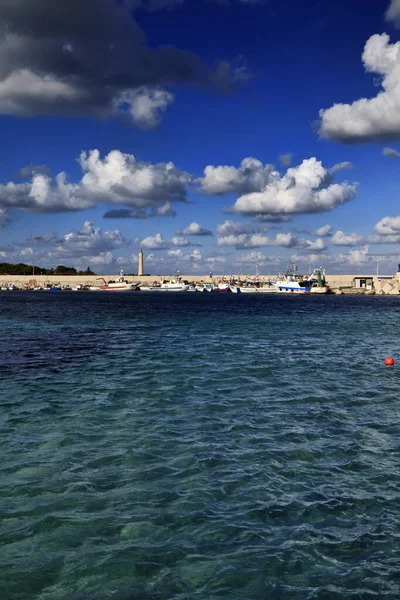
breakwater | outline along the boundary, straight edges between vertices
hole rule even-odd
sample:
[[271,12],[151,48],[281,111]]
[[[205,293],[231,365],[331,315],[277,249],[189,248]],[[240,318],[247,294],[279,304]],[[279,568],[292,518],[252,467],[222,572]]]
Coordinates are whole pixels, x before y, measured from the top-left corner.
[[[395,293],[400,290],[400,273],[396,273],[393,277],[370,275],[338,274],[326,275],[327,286],[336,293],[347,293],[351,292],[360,293],[371,291],[384,294]],[[67,285],[72,288],[77,285],[90,286],[100,285],[101,282],[99,278],[103,278],[107,281],[116,279],[119,275],[113,274],[86,276],[84,275],[0,275],[0,286],[9,286],[14,283],[19,288],[53,285]],[[129,275],[123,276],[129,283],[138,282],[144,286],[161,280],[167,276],[154,274],[145,276]],[[191,283],[203,281],[207,283],[212,281],[209,275],[195,274],[197,275],[182,275],[183,279]],[[230,279],[230,275],[213,275],[213,280]],[[277,277],[270,275],[260,275],[259,278],[264,279]],[[367,287],[359,287],[360,283],[365,278]],[[245,279],[247,275],[241,275],[241,280]],[[248,277],[254,278],[254,275]]]

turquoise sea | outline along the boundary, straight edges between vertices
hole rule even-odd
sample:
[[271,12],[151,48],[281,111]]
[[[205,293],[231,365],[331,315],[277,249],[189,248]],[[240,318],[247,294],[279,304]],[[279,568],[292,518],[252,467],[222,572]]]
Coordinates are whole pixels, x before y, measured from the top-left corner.
[[[280,295],[32,293],[0,293],[0,600],[131,600],[400,599],[400,298],[390,297],[305,297]],[[395,356],[395,368],[384,367],[385,356]]]

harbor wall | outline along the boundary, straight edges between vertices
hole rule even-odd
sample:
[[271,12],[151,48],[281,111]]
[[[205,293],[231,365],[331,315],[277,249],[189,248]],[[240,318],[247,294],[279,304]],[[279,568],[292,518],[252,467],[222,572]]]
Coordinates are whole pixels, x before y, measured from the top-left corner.
[[[83,275],[76,276],[64,275],[0,275],[0,285],[9,285],[13,283],[19,287],[24,287],[30,285],[46,286],[48,284],[53,284],[68,285],[72,287],[78,284],[87,285],[99,285],[102,283],[99,279],[98,275],[93,276]],[[339,275],[326,275],[327,285],[332,288],[352,288],[354,277],[365,277],[373,279],[374,287],[378,287],[381,278],[371,274],[367,275],[339,274]],[[152,283],[156,281],[160,281],[163,277],[158,275],[144,276],[128,276],[123,277],[130,282]],[[182,278],[190,282],[197,281],[211,282],[210,275],[182,275]],[[102,275],[106,281],[114,280],[119,276],[115,275]],[[392,283],[398,284],[400,280],[400,273],[396,273],[393,277]],[[214,281],[228,276],[218,275],[213,275]],[[268,278],[268,275],[259,275],[260,278]],[[383,281],[390,281],[386,275]]]

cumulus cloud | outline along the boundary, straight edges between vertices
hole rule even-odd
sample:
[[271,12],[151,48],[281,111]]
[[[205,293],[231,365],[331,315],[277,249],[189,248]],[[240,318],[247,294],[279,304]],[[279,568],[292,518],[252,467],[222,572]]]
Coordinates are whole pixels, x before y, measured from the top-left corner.
[[394,149],[393,149],[389,147],[385,147],[382,151],[382,155],[391,158],[396,158],[400,157],[400,153]]
[[94,222],[86,221],[81,230],[71,232],[66,234],[60,239],[56,241],[52,253],[57,255],[66,257],[70,256],[75,257],[87,255],[95,255],[111,251],[127,244],[127,241],[119,230],[112,230],[103,232],[100,228],[95,226]]
[[218,263],[222,264],[226,263],[226,258],[222,256],[211,256],[213,257],[209,257],[205,258],[205,262],[213,264],[217,264]]
[[217,225],[217,232],[219,236],[239,235],[242,234],[254,233],[260,231],[260,227],[255,225],[251,223],[245,223],[235,222],[231,220],[226,220],[224,223]]
[[280,265],[282,262],[282,258],[277,256],[271,256],[267,257],[261,252],[250,252],[250,253],[243,255],[239,257],[235,260],[235,264],[240,265],[252,265],[253,267],[256,265],[260,266],[271,265]]
[[343,231],[337,231],[331,239],[333,245],[340,246],[351,246],[373,244],[400,244],[400,217],[385,217],[376,224],[374,228],[375,233],[371,235],[362,236],[355,232],[346,235]]
[[198,261],[202,260],[202,256],[200,251],[197,249],[195,249],[190,255],[190,256],[194,261]]
[[168,241],[163,238],[161,233],[158,233],[153,236],[149,236],[143,239],[140,243],[141,247],[146,249],[157,250],[161,250],[168,249],[170,245]]
[[327,237],[332,235],[333,226],[332,228],[332,226],[327,224],[328,225],[323,226],[319,228],[315,231],[315,234],[320,237]]
[[174,236],[171,241],[172,245],[175,246],[189,246],[190,244],[189,240],[182,236]]
[[271,181],[266,185],[262,191],[243,195],[234,204],[233,211],[244,215],[274,214],[316,213],[329,211],[353,199],[356,192],[356,185],[347,183],[337,184],[332,183],[332,174],[321,165],[323,164],[314,157],[303,161],[298,167],[289,168],[284,176],[274,175]]
[[385,236],[392,235],[396,235],[400,234],[400,216],[395,217],[384,217],[375,225],[374,229],[377,234]]
[[248,239],[247,234],[227,234],[229,235],[218,236],[217,240],[219,246],[229,246],[244,247]]
[[17,172],[16,176],[20,178],[27,179],[32,179],[33,176],[38,175],[51,176],[51,169],[44,164],[38,165],[31,164],[22,168]]
[[396,27],[400,27],[400,0],[390,0],[390,3],[385,15],[386,20],[391,21],[395,24]]
[[314,241],[306,240],[306,250],[312,252],[316,253],[319,252],[323,252],[326,250],[326,246],[324,242],[321,238],[318,238]]
[[358,245],[362,242],[363,238],[358,234],[354,232],[351,234],[347,235],[342,231],[338,230],[333,236],[331,240],[332,244],[338,246],[353,246]]
[[211,230],[201,227],[199,223],[195,222],[192,222],[186,227],[184,229],[177,232],[178,235],[204,236],[212,236],[213,234]]
[[156,4],[138,0],[119,2],[112,0],[71,0],[61,3],[49,0],[3,0],[0,5],[0,114],[20,116],[51,115],[109,117],[118,113],[129,114],[136,123],[146,128],[154,127],[174,97],[163,89],[163,85],[194,85],[229,91],[247,79],[248,74],[243,65],[219,61],[214,67],[205,63],[195,54],[167,45],[159,48],[146,45],[145,36],[132,15],[137,7],[157,9],[165,8],[170,2]]
[[199,192],[210,195],[221,195],[233,192],[243,194],[263,190],[267,184],[276,173],[273,165],[269,164],[263,165],[262,161],[249,157],[242,160],[240,167],[228,166],[215,166],[209,165],[204,170],[204,177],[197,180],[200,185]]
[[247,234],[232,234],[218,237],[218,246],[233,246],[237,249],[249,248],[272,247],[277,247],[290,248],[301,247],[314,252],[319,252],[325,249],[325,245],[321,237],[314,241],[298,238],[289,232],[290,233],[277,233],[275,237],[271,237],[262,233],[256,233],[251,235]]
[[362,249],[354,250],[350,251],[346,258],[348,263],[356,266],[365,264],[373,259],[369,255],[369,246],[365,245]]
[[121,111],[125,108],[126,112],[131,116],[133,121],[140,127],[144,129],[153,129],[159,124],[166,109],[174,100],[174,95],[160,88],[154,89],[149,89],[148,87],[142,86],[136,90],[123,91],[116,100],[114,104],[117,111]]
[[[335,140],[346,143],[351,143],[377,141],[384,139],[396,139],[400,137],[400,42],[391,44],[388,34],[375,34],[366,42],[362,56],[362,60],[366,71],[379,74],[382,79],[381,84],[383,89],[372,99],[362,98],[350,104],[336,104],[330,108],[320,110],[320,133],[321,137]],[[389,10],[391,18],[397,22],[398,3],[396,1]]]
[[109,265],[114,262],[113,251],[128,246],[128,240],[117,230],[103,231],[91,221],[86,221],[80,229],[71,231],[61,236],[53,232],[42,234],[33,234],[26,239],[21,249],[21,244],[15,244],[10,247],[8,254],[14,262],[21,260],[27,261],[31,264],[40,264],[46,266],[53,267],[58,264],[68,264],[77,268],[85,268],[89,265]]
[[149,236],[140,241],[140,246],[147,249],[156,250],[166,250],[172,247],[190,247],[201,246],[201,244],[191,242],[183,236],[173,236],[170,240],[163,237],[161,233],[158,233],[153,236]]
[[186,189],[191,180],[191,175],[176,168],[172,162],[152,164],[138,161],[133,155],[114,150],[102,159],[98,150],[82,152],[78,160],[83,172],[83,178],[77,183],[69,183],[65,172],[58,174],[54,180],[43,174],[34,174],[30,183],[17,183],[11,182],[0,186],[0,207],[27,210],[38,213],[77,211],[93,207],[101,202],[128,206],[139,210],[134,218],[143,218],[145,209],[149,210],[148,216],[173,214],[171,210],[171,202],[186,202]]

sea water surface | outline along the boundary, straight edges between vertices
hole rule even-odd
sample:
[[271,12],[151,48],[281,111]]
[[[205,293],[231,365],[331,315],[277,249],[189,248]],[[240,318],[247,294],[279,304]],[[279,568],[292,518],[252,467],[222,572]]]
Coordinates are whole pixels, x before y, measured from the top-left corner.
[[[182,600],[339,599],[400,598],[400,298],[390,297],[298,297],[280,295],[33,293],[0,293],[0,600]],[[386,355],[398,359],[394,369],[383,366]]]

